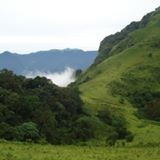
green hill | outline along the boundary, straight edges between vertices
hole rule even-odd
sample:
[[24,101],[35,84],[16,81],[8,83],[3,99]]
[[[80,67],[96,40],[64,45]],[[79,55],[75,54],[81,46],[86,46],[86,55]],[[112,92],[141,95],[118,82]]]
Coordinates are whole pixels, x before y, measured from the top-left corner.
[[[77,83],[81,92],[81,96],[85,104],[85,108],[93,117],[97,117],[100,111],[107,109],[113,114],[121,115],[126,119],[127,125],[127,129],[131,131],[135,136],[132,145],[155,145],[160,144],[160,73],[160,8],[158,8],[153,12],[148,14],[139,22],[133,22],[120,32],[107,37],[101,42],[99,50],[99,55],[92,66],[78,79]],[[102,137],[105,133],[105,127],[106,123],[102,123],[99,127],[99,135]]]

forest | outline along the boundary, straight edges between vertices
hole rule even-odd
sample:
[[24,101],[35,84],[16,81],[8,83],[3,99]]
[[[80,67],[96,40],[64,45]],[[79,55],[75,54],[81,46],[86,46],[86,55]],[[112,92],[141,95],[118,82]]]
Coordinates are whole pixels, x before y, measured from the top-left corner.
[[[80,142],[84,142],[96,137],[95,136],[96,128],[95,118],[93,118],[91,114],[85,111],[83,107],[83,103],[79,95],[80,94],[77,88],[73,84],[69,87],[65,88],[59,87],[55,85],[48,79],[44,77],[37,77],[33,79],[28,79],[22,76],[18,76],[11,71],[4,69],[0,71],[0,139],[23,141],[31,142],[40,143],[44,142],[54,144],[74,144]],[[125,119],[121,116],[114,116],[107,108],[99,111],[97,115],[97,120],[96,121],[100,121],[105,124],[110,128],[110,132],[106,134],[106,143],[109,145],[114,145],[117,139],[125,139],[129,142],[133,140],[133,135],[127,130],[126,125]]]

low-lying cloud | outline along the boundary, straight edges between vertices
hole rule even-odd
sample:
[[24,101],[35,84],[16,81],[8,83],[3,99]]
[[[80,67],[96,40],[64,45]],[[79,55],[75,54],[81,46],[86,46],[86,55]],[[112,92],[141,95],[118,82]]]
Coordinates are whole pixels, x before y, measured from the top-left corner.
[[34,72],[30,72],[26,74],[26,77],[31,78],[33,78],[37,76],[44,77],[48,78],[48,79],[52,80],[53,83],[61,87],[67,87],[68,85],[76,80],[75,74],[75,70],[69,67],[65,67],[67,68],[64,71],[60,72],[50,73],[52,72],[47,72],[47,73],[39,71]]

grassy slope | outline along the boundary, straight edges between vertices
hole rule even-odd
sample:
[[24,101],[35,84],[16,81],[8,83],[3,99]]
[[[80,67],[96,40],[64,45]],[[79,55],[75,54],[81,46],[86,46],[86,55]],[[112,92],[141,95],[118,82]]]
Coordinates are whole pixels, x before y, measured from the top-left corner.
[[[143,65],[160,66],[160,48],[154,48],[149,45],[152,43],[160,39],[160,14],[156,14],[145,28],[139,29],[129,34],[129,36],[118,44],[111,52],[113,56],[110,57],[95,67],[93,67],[86,72],[82,76],[78,81],[80,84],[79,87],[82,94],[81,95],[86,107],[92,109],[90,110],[96,111],[101,108],[109,104],[110,107],[122,110],[123,113],[127,120],[129,129],[134,132],[136,136],[134,142],[131,144],[152,143],[160,143],[160,123],[147,120],[139,119],[135,116],[136,108],[132,106],[127,100],[122,106],[119,101],[120,97],[115,97],[111,95],[109,88],[110,83],[115,80],[120,80],[122,74],[127,72],[131,68],[139,64]],[[117,54],[113,54],[116,53],[116,47],[124,45],[129,37],[134,38],[134,46],[130,47],[131,48],[126,48],[121,52]],[[86,77],[90,77],[90,80],[85,82],[86,83],[81,83]],[[137,74],[142,74],[142,76],[150,76],[146,73],[140,72]],[[160,91],[160,84],[155,88]],[[148,56],[152,52],[152,59]],[[97,112],[92,112],[95,113]]]
[[87,146],[83,147],[73,146],[51,146],[53,145],[26,144],[13,142],[13,143],[0,142],[0,160],[52,160],[125,160],[123,159],[130,160],[152,160],[150,159],[159,160],[160,148],[156,147],[152,148],[149,147],[145,148],[144,147],[140,148],[134,148],[136,147],[130,148],[116,148],[96,147],[91,147]]

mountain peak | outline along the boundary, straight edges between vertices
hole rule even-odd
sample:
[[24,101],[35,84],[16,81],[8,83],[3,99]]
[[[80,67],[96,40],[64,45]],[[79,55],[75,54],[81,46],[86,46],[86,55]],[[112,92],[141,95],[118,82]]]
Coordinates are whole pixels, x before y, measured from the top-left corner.
[[1,54],[7,55],[14,54],[8,51],[5,51]]
[[[159,20],[160,8],[159,6],[156,10],[149,13],[144,16],[141,20],[142,21],[132,22],[119,32],[116,33],[108,36],[103,39],[100,44],[99,51],[100,54],[98,56],[95,61],[95,64],[99,64],[100,63],[112,55],[113,55],[112,53],[116,46],[126,39],[129,35],[138,30],[145,29],[152,21],[156,21],[153,23],[158,23],[159,25]],[[123,46],[119,46],[118,54],[119,53],[120,53],[122,48],[119,48]]]

